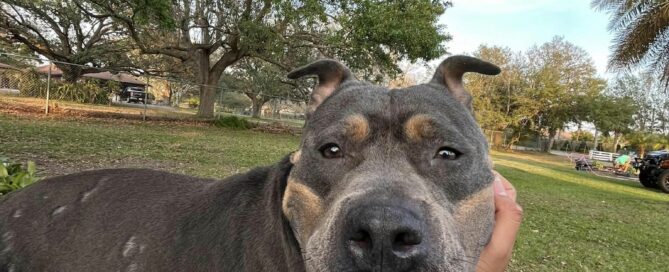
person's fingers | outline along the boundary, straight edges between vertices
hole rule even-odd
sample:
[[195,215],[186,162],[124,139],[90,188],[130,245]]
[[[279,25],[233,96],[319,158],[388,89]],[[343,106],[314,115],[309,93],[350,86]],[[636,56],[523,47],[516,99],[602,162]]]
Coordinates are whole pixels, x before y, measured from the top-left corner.
[[502,175],[495,171],[493,171],[493,173],[495,177],[495,182],[499,181],[505,190],[508,196],[514,201],[516,201],[516,195],[517,197],[516,191],[512,184],[502,176]]
[[477,267],[477,271],[484,271],[488,272],[499,271],[504,271],[507,266],[512,254],[513,248],[522,218],[522,209],[515,201],[516,192],[511,184],[498,174],[496,173],[496,177],[493,184],[495,194],[494,198],[495,204],[495,224],[490,242],[484,249],[481,255]]
[[504,252],[508,251],[509,255],[511,251],[512,251],[516,236],[522,220],[522,208],[508,196],[496,195],[495,200],[496,211],[495,212],[495,224],[492,237],[489,246],[493,246],[496,250],[494,251]]

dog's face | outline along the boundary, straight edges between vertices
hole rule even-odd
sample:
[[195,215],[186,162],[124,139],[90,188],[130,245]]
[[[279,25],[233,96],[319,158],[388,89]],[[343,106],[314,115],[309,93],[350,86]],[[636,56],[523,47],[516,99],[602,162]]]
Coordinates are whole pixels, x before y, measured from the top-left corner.
[[469,96],[462,86],[462,73],[471,71],[495,75],[499,70],[496,66],[473,58],[458,56],[445,60],[430,83],[402,89],[390,89],[355,81],[346,67],[332,60],[315,62],[290,74],[293,78],[305,75],[317,75],[320,81],[313,93],[300,149],[291,156],[294,166],[289,175],[283,198],[283,211],[299,244],[308,271],[469,271],[474,269],[481,250],[488,241],[493,227],[494,210],[492,188],[493,175],[488,160],[487,144],[471,113]]

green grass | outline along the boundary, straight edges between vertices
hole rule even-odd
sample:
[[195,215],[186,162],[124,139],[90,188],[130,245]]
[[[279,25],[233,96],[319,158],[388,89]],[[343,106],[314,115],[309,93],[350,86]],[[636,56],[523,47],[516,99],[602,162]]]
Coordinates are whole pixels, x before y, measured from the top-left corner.
[[71,166],[78,170],[103,167],[155,167],[175,172],[201,176],[221,178],[260,165],[267,165],[277,161],[290,152],[296,150],[299,142],[298,138],[288,135],[265,134],[251,131],[222,129],[206,125],[194,125],[168,122],[152,123],[88,120],[84,122],[53,119],[33,119],[0,115],[0,154],[13,158],[38,160],[38,168],[46,168],[55,173],[65,173],[74,171],[63,171],[56,165],[39,165],[40,160]]
[[[493,152],[492,156],[497,170],[510,180],[518,189],[520,202],[525,209],[525,216],[511,266],[509,271],[666,271],[669,252],[669,195],[641,187],[638,183],[597,177],[581,172],[575,172],[566,159],[557,156],[529,153],[509,153]],[[300,139],[296,136],[269,134],[251,131],[222,129],[213,126],[163,122],[106,121],[98,119],[84,120],[68,120],[20,117],[0,114],[0,154],[14,158],[37,160],[39,169],[49,170],[45,174],[65,173],[91,168],[129,166],[158,168],[180,173],[219,178],[257,166],[271,164],[297,148]]]
[[587,173],[573,171],[567,160],[555,156],[531,154],[512,154],[493,152],[494,167],[515,185],[519,193],[519,201],[524,208],[525,216],[514,254],[511,271],[667,271],[667,258],[669,254],[669,195],[656,191],[643,188],[638,183],[597,177]]

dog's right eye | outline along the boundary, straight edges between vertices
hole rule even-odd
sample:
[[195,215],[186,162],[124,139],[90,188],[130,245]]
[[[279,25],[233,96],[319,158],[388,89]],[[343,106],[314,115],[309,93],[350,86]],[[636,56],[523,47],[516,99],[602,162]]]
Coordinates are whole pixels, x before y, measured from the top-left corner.
[[343,152],[339,146],[337,144],[333,143],[329,143],[324,145],[319,149],[323,157],[329,159],[335,158],[339,158],[343,157]]
[[458,158],[461,153],[458,151],[452,148],[448,147],[441,147],[437,152],[435,155],[435,158],[446,160],[454,160]]

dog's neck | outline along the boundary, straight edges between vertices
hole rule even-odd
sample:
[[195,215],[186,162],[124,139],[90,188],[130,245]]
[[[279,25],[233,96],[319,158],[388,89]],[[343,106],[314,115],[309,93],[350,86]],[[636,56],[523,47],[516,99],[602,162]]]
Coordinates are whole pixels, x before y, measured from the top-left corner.
[[266,233],[268,241],[276,241],[277,237],[281,242],[281,246],[285,255],[286,264],[287,271],[305,271],[303,260],[300,247],[289,223],[282,211],[281,204],[283,199],[283,195],[286,188],[288,176],[293,166],[289,158],[291,156],[287,156],[276,164],[269,174],[266,183],[264,192],[264,198],[266,206],[264,210],[267,221],[268,230],[273,231]]
[[[178,227],[183,231],[182,236],[186,237],[195,236],[196,238],[184,241],[186,251],[193,245],[187,244],[192,241],[208,241],[212,249],[208,250],[208,254],[218,262],[217,266],[248,271],[304,271],[304,264],[299,245],[293,234],[292,229],[282,213],[281,207],[283,192],[286,187],[287,178],[292,166],[287,157],[271,167],[256,168],[244,174],[233,176],[223,180],[214,182],[199,195],[187,201],[192,211],[196,211],[182,221]],[[216,235],[222,227],[240,234],[245,239],[231,239],[227,236]],[[245,252],[239,256],[255,256],[250,258],[240,259],[230,258],[230,252]],[[202,226],[191,233],[189,226]]]

